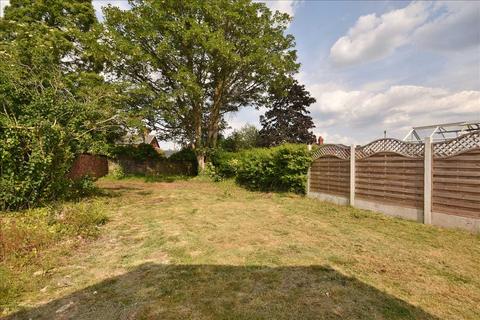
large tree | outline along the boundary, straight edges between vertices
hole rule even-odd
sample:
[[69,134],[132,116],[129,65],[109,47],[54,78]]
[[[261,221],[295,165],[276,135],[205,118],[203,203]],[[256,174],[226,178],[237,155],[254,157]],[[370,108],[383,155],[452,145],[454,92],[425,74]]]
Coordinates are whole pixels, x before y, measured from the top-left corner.
[[[3,24],[1,35],[4,40],[12,40],[17,37],[16,30],[23,27],[33,31],[41,30],[45,33],[55,32],[55,40],[43,44],[51,49],[48,56],[57,60],[50,62],[61,66],[64,72],[101,72],[103,61],[96,55],[97,39],[102,27],[97,20],[91,0],[11,0],[9,4],[5,9],[4,21],[9,21],[9,24]],[[22,62],[28,64],[31,56],[28,51],[32,48],[25,48]]]
[[267,92],[273,83],[278,83],[298,70],[293,36],[284,34],[291,17],[285,14],[273,13],[262,3],[254,3],[250,0],[215,0],[211,1],[193,0],[130,0],[131,10],[123,10],[110,6],[104,10],[106,31],[104,40],[111,59],[110,70],[114,72],[116,79],[127,80],[132,84],[130,89],[135,92],[151,129],[156,129],[161,137],[189,142],[196,150],[201,169],[204,161],[205,148],[215,148],[225,113],[236,111],[241,107],[262,105]]
[[[72,3],[85,3],[87,9],[91,7],[91,2],[83,1],[12,1],[11,7],[7,7],[4,18],[0,19],[0,210],[15,209],[22,208],[60,197],[68,191],[69,182],[66,176],[75,155],[82,152],[105,152],[109,142],[117,136],[120,99],[115,87],[103,81],[102,77],[91,68],[90,60],[82,48],[84,44],[77,35],[87,36],[88,32],[82,32],[82,25],[70,23],[77,20],[72,17],[67,21],[51,18],[67,12]],[[42,6],[46,2],[50,6]]]
[[260,131],[260,144],[266,146],[275,146],[286,142],[293,143],[311,143],[315,142],[315,136],[310,130],[315,127],[309,112],[307,108],[316,101],[304,87],[295,80],[286,88],[274,89],[270,95],[271,103],[264,116],[259,117],[262,128]]

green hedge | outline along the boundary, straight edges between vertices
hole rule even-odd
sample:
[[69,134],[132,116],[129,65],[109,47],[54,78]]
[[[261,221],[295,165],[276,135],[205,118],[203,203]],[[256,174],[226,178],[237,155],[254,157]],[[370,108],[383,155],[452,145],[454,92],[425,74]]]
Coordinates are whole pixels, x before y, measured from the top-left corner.
[[111,152],[114,159],[126,158],[139,161],[150,160],[158,160],[166,158],[162,150],[156,150],[151,144],[142,143],[138,145],[121,145],[115,146]]
[[184,148],[179,151],[172,154],[170,156],[168,159],[172,161],[184,161],[191,162],[193,169],[194,173],[197,174],[198,172],[198,166],[195,151],[189,148]]
[[216,174],[221,177],[234,177],[239,184],[253,190],[270,191],[285,191],[299,193],[304,193],[306,186],[306,177],[309,166],[311,162],[311,154],[307,149],[306,145],[285,144],[274,148],[257,148],[234,153],[218,151],[212,158],[212,162],[214,166]]

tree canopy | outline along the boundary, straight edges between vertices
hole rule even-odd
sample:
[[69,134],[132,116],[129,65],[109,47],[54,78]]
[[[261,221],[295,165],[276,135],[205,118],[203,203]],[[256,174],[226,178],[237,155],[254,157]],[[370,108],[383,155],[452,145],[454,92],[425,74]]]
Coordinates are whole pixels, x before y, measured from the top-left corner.
[[[106,153],[126,127],[146,127],[156,131],[159,138],[176,140],[193,149],[201,170],[208,150],[216,148],[222,131],[228,126],[225,115],[241,108],[270,106],[273,98],[287,88],[294,73],[298,72],[294,37],[285,33],[291,17],[278,12],[272,13],[264,4],[246,0],[184,0],[130,0],[130,10],[124,10],[111,6],[104,8],[104,22],[98,23],[91,0],[11,0],[0,23],[0,142],[0,210],[22,208],[60,197],[68,188],[67,173],[76,154],[84,152]],[[258,135],[256,128],[246,128],[236,133],[236,149],[251,146]]]
[[[57,60],[49,63],[54,63],[62,67],[64,72],[78,72],[93,71],[98,73],[101,69],[103,62],[98,55],[100,51],[94,50],[101,28],[97,20],[91,0],[11,0],[5,11],[1,32],[3,39],[13,41],[17,37],[18,28],[27,31],[41,31],[54,38],[44,39],[45,43],[43,45],[50,49],[47,56]],[[24,63],[30,63],[28,51],[33,48],[26,48],[23,53]]]
[[[69,182],[66,176],[75,155],[82,152],[106,153],[109,143],[119,134],[118,119],[121,101],[116,87],[105,82],[102,76],[89,68],[84,59],[87,45],[80,40],[86,39],[69,36],[83,33],[74,24],[67,27],[60,22],[64,18],[53,19],[54,11],[44,11],[54,9],[66,13],[75,1],[46,1],[44,7],[41,1],[12,1],[11,7],[6,7],[5,18],[0,19],[0,142],[0,210],[22,208],[60,197],[68,191]],[[84,3],[91,9],[91,2],[76,1],[80,4]],[[69,21],[76,21],[71,15]]]
[[306,91],[304,85],[300,85],[296,80],[286,88],[277,89],[270,93],[270,98],[272,102],[265,114],[259,118],[262,128],[260,131],[260,143],[264,146],[275,146],[284,143],[315,143],[315,136],[310,130],[315,127],[307,107],[316,102],[315,98],[311,97],[308,91]]
[[203,162],[204,148],[215,148],[225,113],[237,111],[242,107],[263,105],[269,89],[286,79],[298,69],[293,36],[284,34],[290,18],[287,14],[273,13],[262,3],[254,3],[249,0],[182,1],[170,0],[132,0],[131,9],[124,11],[112,6],[105,9],[105,27],[104,42],[109,53],[109,70],[114,73],[116,78],[132,83],[130,89],[136,106],[143,114],[150,128],[157,130],[162,138],[173,138],[190,144],[196,149],[200,162]]
[[259,132],[257,128],[253,125],[247,124],[241,128],[232,132],[231,135],[224,139],[221,143],[222,148],[228,151],[234,152],[242,150],[256,147],[259,141]]

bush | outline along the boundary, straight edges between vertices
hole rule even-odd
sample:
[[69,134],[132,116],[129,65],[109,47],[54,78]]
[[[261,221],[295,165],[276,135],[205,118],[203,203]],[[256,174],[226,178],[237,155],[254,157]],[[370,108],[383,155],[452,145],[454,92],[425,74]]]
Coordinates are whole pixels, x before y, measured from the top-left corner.
[[141,161],[152,160],[160,160],[166,158],[163,152],[155,149],[151,144],[142,143],[138,145],[130,145],[114,146],[112,153],[113,158],[117,159],[122,158],[127,158],[133,160]]
[[196,175],[198,171],[198,165],[196,157],[195,151],[190,148],[184,148],[179,151],[175,153],[171,154],[168,160],[175,161],[184,161],[192,163],[193,170]]
[[95,179],[89,176],[84,177],[79,179],[74,180],[70,180],[68,184],[68,191],[63,198],[69,200],[79,200],[82,198],[93,196],[101,193],[102,191],[94,183]]
[[52,200],[64,194],[69,182],[65,177],[73,160],[73,154],[61,130],[46,125],[36,130],[22,130],[6,128],[2,128],[0,124],[0,170],[0,210],[9,210],[30,207],[40,203]]
[[212,156],[211,161],[214,166],[217,173],[222,177],[226,178],[230,178],[236,176],[240,161],[244,152],[229,152],[221,150],[217,150]]
[[122,166],[118,164],[115,164],[112,170],[110,171],[109,176],[115,179],[122,179],[126,177],[125,171],[124,170]]
[[[98,98],[95,92],[104,91],[107,86],[100,77],[91,76],[84,78],[77,72],[71,77],[66,77],[64,72],[55,64],[42,62],[52,50],[40,54],[40,50],[49,46],[29,44],[18,41],[0,42],[0,100],[2,105],[0,112],[0,211],[25,209],[44,204],[68,194],[71,181],[66,177],[76,154],[87,152],[97,153],[105,148],[119,129],[116,117],[112,117],[117,108],[115,102],[111,102],[109,98]],[[31,64],[24,61],[20,52],[29,48],[33,49]],[[30,39],[29,33],[35,31],[35,35],[42,35],[37,31],[29,29],[28,33],[15,33]],[[81,84],[87,80],[90,84],[87,88]],[[35,57],[39,58],[38,63],[33,63]],[[35,44],[45,43],[41,40]]]
[[305,145],[286,144],[281,146],[273,148],[257,148],[244,151],[237,153],[217,152],[212,160],[218,174],[225,177],[230,177],[234,176],[239,184],[253,190],[270,191],[285,191],[299,193],[304,193],[306,186],[306,176],[311,160],[311,155]]

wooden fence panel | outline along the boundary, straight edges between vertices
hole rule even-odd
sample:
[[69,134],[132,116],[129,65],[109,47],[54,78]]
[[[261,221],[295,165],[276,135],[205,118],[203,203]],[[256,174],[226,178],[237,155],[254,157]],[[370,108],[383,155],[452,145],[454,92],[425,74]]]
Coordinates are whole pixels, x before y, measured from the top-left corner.
[[449,157],[445,158],[434,158],[433,163],[433,179],[432,202],[432,211],[471,218],[480,219],[480,147],[472,150]]
[[346,160],[333,156],[325,156],[317,159],[312,163],[310,171],[310,191],[313,192],[344,196],[348,197],[350,190],[350,160]]
[[365,158],[356,160],[356,180],[355,197],[374,202],[397,205],[406,207],[419,208],[423,208],[423,177],[424,173],[423,164],[423,159],[408,157],[392,152],[380,152]]

